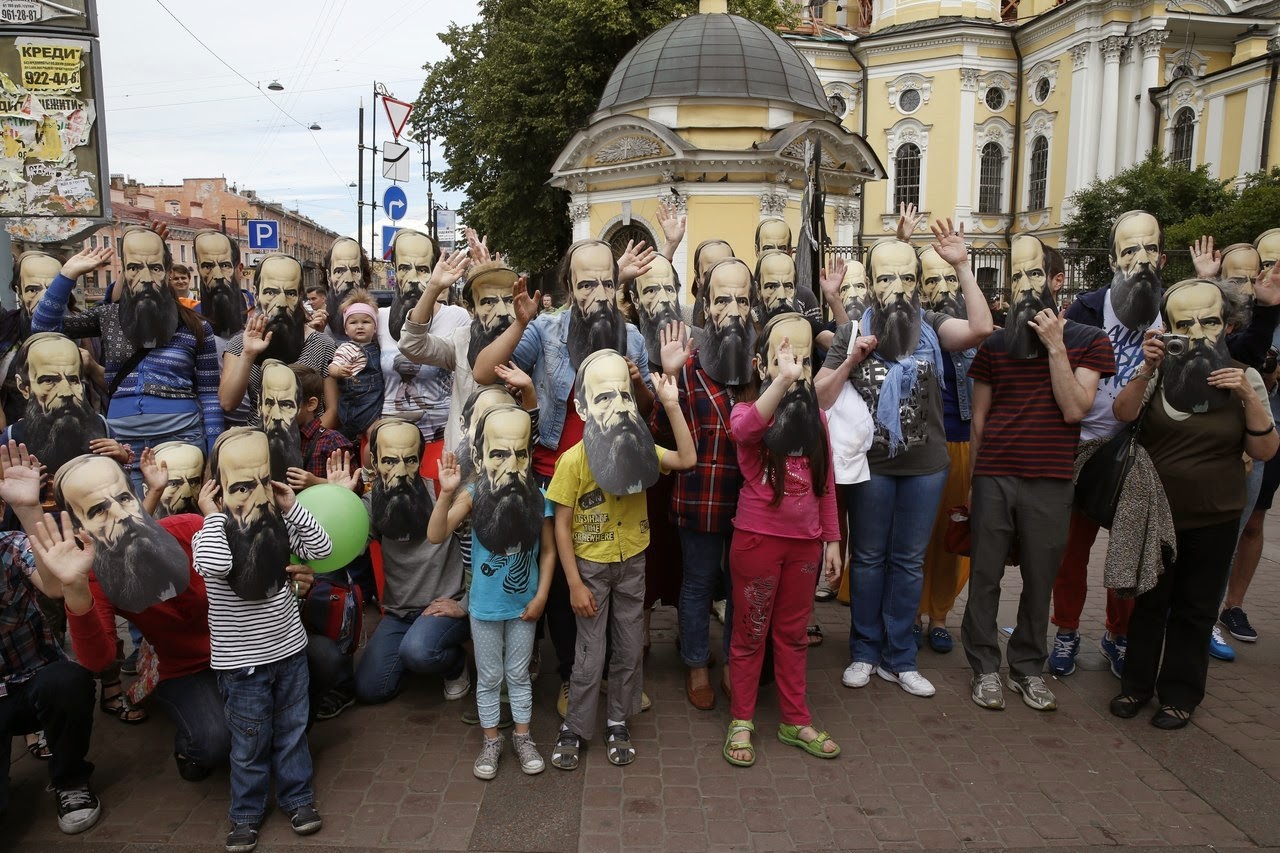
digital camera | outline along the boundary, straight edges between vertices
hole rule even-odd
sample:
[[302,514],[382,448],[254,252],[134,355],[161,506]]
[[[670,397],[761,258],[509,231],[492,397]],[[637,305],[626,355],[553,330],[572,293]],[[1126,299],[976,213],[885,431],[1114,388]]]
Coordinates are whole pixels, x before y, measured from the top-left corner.
[[1173,334],[1163,334],[1161,339],[1165,346],[1166,355],[1173,356],[1183,355],[1189,348],[1190,344],[1189,337],[1185,335]]

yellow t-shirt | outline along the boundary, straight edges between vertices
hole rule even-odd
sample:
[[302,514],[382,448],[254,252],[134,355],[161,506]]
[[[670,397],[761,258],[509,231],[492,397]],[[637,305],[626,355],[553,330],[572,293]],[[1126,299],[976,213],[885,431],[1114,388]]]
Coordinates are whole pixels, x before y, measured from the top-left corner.
[[[623,497],[605,493],[595,481],[589,468],[584,444],[580,441],[564,453],[557,461],[554,474],[546,493],[548,499],[557,504],[572,508],[572,533],[575,556],[600,563],[621,562],[644,551],[651,540],[645,491]],[[658,446],[657,451],[659,464],[667,451]]]

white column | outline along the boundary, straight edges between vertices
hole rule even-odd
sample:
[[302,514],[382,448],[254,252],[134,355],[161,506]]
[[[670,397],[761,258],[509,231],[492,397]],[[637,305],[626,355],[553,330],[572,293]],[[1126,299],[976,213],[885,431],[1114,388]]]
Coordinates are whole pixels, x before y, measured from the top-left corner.
[[1238,182],[1243,183],[1243,178],[1247,173],[1259,170],[1261,154],[1261,129],[1264,123],[1266,88],[1264,81],[1260,79],[1247,89],[1242,137],[1240,143],[1240,155],[1238,171]]
[[1140,73],[1132,41],[1121,51],[1117,125],[1117,151],[1115,169],[1119,173],[1131,164],[1135,143],[1137,116],[1136,112],[1137,106],[1136,96],[1139,84]]
[[1072,47],[1069,52],[1072,60],[1071,113],[1073,119],[1070,123],[1068,131],[1068,148],[1067,167],[1063,197],[1063,216],[1067,217],[1067,198],[1083,184],[1081,177],[1087,167],[1082,161],[1086,153],[1085,137],[1089,127],[1085,119],[1085,107],[1087,71],[1087,57],[1090,46],[1086,43]]
[[835,219],[836,231],[834,245],[843,247],[854,245],[856,236],[856,226],[861,214],[859,198],[853,196],[837,201],[835,209]]
[[958,161],[956,194],[957,202],[955,216],[968,227],[974,204],[973,196],[974,174],[975,151],[975,117],[979,70],[971,68],[960,68],[961,92],[959,106],[957,143]]
[[1160,57],[1163,44],[1169,35],[1166,31],[1150,31],[1140,35],[1137,41],[1142,54],[1138,109],[1137,134],[1134,150],[1135,161],[1141,160],[1152,147],[1152,137],[1155,126],[1155,109],[1150,102],[1147,91],[1159,85]]
[[1210,175],[1215,178],[1221,178],[1219,166],[1223,145],[1225,98],[1220,95],[1208,99],[1206,106],[1200,117],[1200,121],[1205,128],[1205,149],[1199,161],[1208,165]]
[[572,196],[569,208],[569,214],[571,219],[573,238],[575,242],[581,240],[593,238],[590,229],[590,204],[584,201],[577,201],[577,196]]
[[1104,123],[1098,108],[1102,98],[1103,76],[1101,68],[1101,49],[1099,44],[1095,42],[1088,45],[1086,75],[1088,82],[1087,89],[1088,93],[1087,106],[1082,114],[1073,114],[1073,119],[1082,120],[1085,125],[1085,143],[1082,161],[1082,169],[1079,176],[1081,186],[1088,184],[1098,175],[1100,134]]
[[1123,37],[1113,36],[1103,40],[1100,46],[1103,57],[1102,99],[1100,113],[1100,128],[1098,148],[1098,177],[1105,179],[1113,176],[1115,172],[1117,145],[1117,114],[1119,94],[1119,60],[1126,41]]

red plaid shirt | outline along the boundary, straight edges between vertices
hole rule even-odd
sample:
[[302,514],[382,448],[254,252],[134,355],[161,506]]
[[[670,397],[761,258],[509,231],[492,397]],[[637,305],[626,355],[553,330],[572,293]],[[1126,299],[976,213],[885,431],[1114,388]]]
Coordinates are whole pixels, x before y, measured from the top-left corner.
[[[680,405],[697,449],[697,463],[691,471],[675,473],[671,512],[672,521],[680,526],[707,533],[731,534],[741,482],[736,453],[729,427],[730,414],[733,404],[728,387],[718,383],[702,370],[696,351],[684,365],[678,378]],[[655,405],[651,418],[651,425],[661,442],[671,442],[671,428],[662,405]]]
[[323,427],[320,418],[316,417],[310,423],[300,426],[304,464],[307,470],[315,476],[323,479],[327,477],[327,462],[331,453],[336,450],[346,450],[352,453],[352,470],[360,463],[353,444],[339,430],[331,430]]

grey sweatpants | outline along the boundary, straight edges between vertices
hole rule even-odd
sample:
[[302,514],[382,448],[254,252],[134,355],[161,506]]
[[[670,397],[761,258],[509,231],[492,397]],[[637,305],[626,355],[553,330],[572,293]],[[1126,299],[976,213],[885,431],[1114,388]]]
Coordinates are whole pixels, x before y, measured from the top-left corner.
[[1052,590],[1067,540],[1074,486],[1070,479],[976,476],[972,482],[971,535],[971,561],[968,600],[962,623],[963,647],[974,674],[999,672],[998,613],[1005,562],[1016,531],[1022,581],[1016,624],[1006,649],[1010,674],[1017,676],[1041,675],[1048,656],[1047,638]]
[[642,552],[622,562],[598,563],[577,557],[580,578],[596,600],[597,614],[590,618],[576,616],[577,633],[574,665],[571,678],[566,723],[568,729],[587,741],[594,736],[600,683],[606,656],[606,639],[611,636],[612,643],[607,700],[608,719],[624,721],[640,713],[642,692],[643,612],[645,589],[645,556]]

